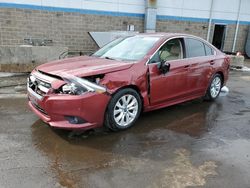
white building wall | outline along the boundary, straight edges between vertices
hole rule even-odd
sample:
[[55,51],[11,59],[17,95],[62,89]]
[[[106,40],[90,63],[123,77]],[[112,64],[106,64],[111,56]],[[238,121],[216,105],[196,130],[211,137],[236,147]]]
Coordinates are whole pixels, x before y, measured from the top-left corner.
[[[110,12],[110,15],[117,13],[121,13],[144,14],[145,10],[145,0],[84,0],[0,0],[0,7],[5,3],[9,3],[9,6],[17,4],[38,6],[53,7],[66,9],[85,10]],[[158,16],[165,18],[171,17],[174,19],[178,19],[187,18],[193,20],[198,19],[208,19],[212,0],[158,0]],[[213,19],[224,22],[237,21],[237,14],[240,0],[214,0],[213,13],[212,15]],[[250,22],[250,0],[242,0],[241,12],[240,19],[243,22]]]
[[[212,0],[174,0],[176,1],[168,0],[158,0],[158,15],[167,16],[187,17],[196,18],[201,18],[208,19],[210,14],[210,9]],[[237,19],[238,9],[240,1],[241,0],[214,0],[212,17],[214,19],[228,21],[236,21]],[[240,20],[243,21],[250,21],[250,1],[248,0],[242,0]]]
[[91,10],[103,11],[120,12],[135,13],[139,13],[143,14],[144,12],[144,0],[125,0],[127,1],[119,0],[0,0],[0,3],[12,3],[29,5],[44,6],[54,7],[63,8],[82,9]]

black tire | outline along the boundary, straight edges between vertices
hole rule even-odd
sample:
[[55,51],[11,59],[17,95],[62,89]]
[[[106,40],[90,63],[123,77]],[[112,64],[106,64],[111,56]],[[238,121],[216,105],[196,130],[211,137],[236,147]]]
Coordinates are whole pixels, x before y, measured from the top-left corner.
[[[141,112],[142,106],[142,102],[140,97],[138,93],[133,89],[129,88],[126,88],[119,91],[113,95],[109,103],[105,114],[105,117],[104,126],[113,131],[117,131],[124,130],[129,128],[135,123],[139,116]],[[133,100],[135,99],[137,100],[138,108],[137,112],[134,118],[128,125],[124,126],[119,125],[116,121],[115,118],[114,112],[117,104],[120,99],[124,96],[128,96],[126,95],[131,95],[134,97]]]
[[[214,101],[219,95],[221,91],[222,85],[223,87],[223,83],[222,76],[220,74],[216,73],[211,80],[211,81],[204,97],[205,100],[208,101]],[[216,92],[219,92],[215,95],[211,94],[212,92],[211,90],[213,86],[212,87],[213,83],[213,82],[215,79],[219,79],[220,81],[220,86],[218,91]]]

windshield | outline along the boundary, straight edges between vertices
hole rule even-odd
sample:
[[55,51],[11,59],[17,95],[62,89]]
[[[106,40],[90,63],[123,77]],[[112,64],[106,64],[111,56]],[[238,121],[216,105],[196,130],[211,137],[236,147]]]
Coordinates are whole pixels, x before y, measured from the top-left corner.
[[159,39],[159,37],[145,36],[132,36],[134,37],[121,38],[117,39],[106,45],[93,54],[93,56],[110,59],[114,59],[130,61],[136,61],[142,59],[147,53],[154,45]]

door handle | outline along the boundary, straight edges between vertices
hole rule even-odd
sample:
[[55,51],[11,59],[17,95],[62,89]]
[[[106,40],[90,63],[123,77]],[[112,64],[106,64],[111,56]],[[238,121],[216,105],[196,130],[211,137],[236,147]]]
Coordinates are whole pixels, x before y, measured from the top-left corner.
[[214,65],[215,63],[212,59],[210,62],[210,65]]
[[190,67],[190,65],[185,65],[184,68],[186,68]]

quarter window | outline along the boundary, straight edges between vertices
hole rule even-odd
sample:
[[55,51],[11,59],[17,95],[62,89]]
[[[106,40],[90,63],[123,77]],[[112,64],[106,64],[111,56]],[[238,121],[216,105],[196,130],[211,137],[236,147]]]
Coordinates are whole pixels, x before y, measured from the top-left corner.
[[205,44],[205,48],[206,54],[207,56],[214,55],[213,49],[207,45],[205,43],[204,46]]
[[206,54],[203,42],[199,41],[200,40],[192,39],[189,38],[185,40],[186,44],[187,52],[187,56],[190,58],[194,57],[205,56]]

